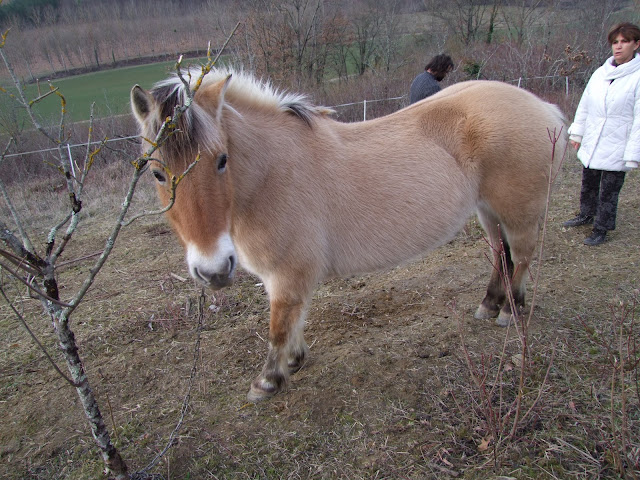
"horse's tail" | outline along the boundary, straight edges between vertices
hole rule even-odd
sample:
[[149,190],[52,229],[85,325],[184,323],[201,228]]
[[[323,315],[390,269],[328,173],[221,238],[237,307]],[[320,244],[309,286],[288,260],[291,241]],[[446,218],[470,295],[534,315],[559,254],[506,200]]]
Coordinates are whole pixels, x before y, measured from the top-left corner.
[[568,144],[568,120],[566,116],[557,105],[547,102],[546,104],[548,109],[549,109],[553,127],[549,127],[549,140],[553,146],[553,167],[552,174],[554,178],[557,174],[566,156]]

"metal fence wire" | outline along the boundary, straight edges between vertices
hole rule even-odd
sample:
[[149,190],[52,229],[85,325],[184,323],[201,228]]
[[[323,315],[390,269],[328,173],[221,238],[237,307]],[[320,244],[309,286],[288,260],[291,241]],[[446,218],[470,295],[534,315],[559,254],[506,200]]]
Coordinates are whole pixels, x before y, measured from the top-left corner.
[[[363,121],[385,115],[404,107],[408,105],[408,95],[380,99],[364,100],[330,106],[336,111],[335,118],[341,121],[350,122]],[[580,85],[572,85],[568,76],[555,76],[522,77],[504,81],[516,85],[520,88],[530,88],[533,84],[541,88],[541,83],[552,89],[557,89],[561,84],[566,96],[570,95],[572,87],[584,88],[583,82],[574,82]],[[9,154],[5,154],[4,158],[8,158],[57,151],[58,147]],[[89,143],[70,143],[66,145],[70,159],[72,159],[72,149],[85,148],[90,145],[103,143],[100,140]],[[139,135],[129,135],[114,138],[107,140],[108,143],[137,140]]]

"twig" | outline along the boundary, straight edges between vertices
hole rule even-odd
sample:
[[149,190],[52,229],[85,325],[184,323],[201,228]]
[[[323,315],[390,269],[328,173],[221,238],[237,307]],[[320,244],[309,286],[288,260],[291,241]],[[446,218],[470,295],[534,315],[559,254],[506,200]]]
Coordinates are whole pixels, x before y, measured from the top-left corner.
[[91,254],[87,255],[73,259],[64,262],[58,263],[57,268],[60,269],[63,267],[95,257],[101,254],[103,252],[101,251]]
[[37,266],[35,266],[30,263],[23,257],[19,257],[8,251],[0,248],[0,255],[4,257],[8,260],[14,265],[19,268],[31,275],[37,275],[41,274],[41,269]]
[[170,276],[173,278],[181,282],[185,282],[188,280],[184,278],[172,272],[171,271]]
[[[4,182],[0,179],[0,190],[18,231],[25,248],[31,252],[34,251],[33,245],[23,226],[22,222],[5,186]],[[4,160],[6,154],[11,144],[15,141],[11,137],[0,158]]]
[[[48,248],[47,252],[49,256],[48,261],[53,265],[57,259],[61,255],[76,229],[79,219],[78,214],[81,207],[81,199],[84,187],[84,183],[93,163],[95,157],[102,149],[108,139],[104,138],[92,152],[91,150],[94,114],[95,102],[90,107],[90,117],[88,129],[87,147],[81,170],[76,163],[76,168],[81,171],[80,178],[75,178],[77,185],[77,190],[73,185],[72,178],[68,176],[67,186],[72,203],[72,212],[56,227],[50,231],[48,238]],[[68,219],[72,219],[56,250],[53,252],[56,231],[67,223]],[[69,162],[73,161],[69,153]],[[65,170],[67,168],[63,161]]]
[[[54,143],[57,143],[55,138],[42,126],[35,115],[31,106],[24,95],[22,88],[20,88],[21,83],[14,71],[12,66],[4,52],[4,48],[0,48],[0,57],[3,61],[11,77],[13,85],[15,85],[18,93],[18,97],[15,97],[20,105],[26,109],[29,119],[36,129],[48,139]],[[4,38],[7,36],[4,33],[3,38],[2,46],[4,46]]]
[[6,270],[15,278],[21,282],[34,292],[39,296],[47,301],[62,307],[72,307],[72,305],[61,301],[54,298],[48,295],[23,278],[19,273],[6,265],[2,262],[0,262],[0,267]]
[[600,461],[592,456],[586,449],[584,450],[580,449],[572,444],[563,439],[559,437],[556,437],[555,440],[560,444],[570,448],[575,451],[586,461],[596,466],[600,466]]
[[[108,393],[108,392],[105,391],[105,393],[107,404],[109,411],[114,436],[118,441],[117,429],[114,417],[113,410]],[[106,383],[106,380],[101,369],[99,368],[98,367],[98,372],[104,382]]]
[[179,183],[195,166],[200,161],[200,155],[199,152],[196,158],[179,177],[172,175],[171,179],[170,196],[168,204],[164,208],[152,211],[145,212],[135,215],[127,221],[123,221],[122,226],[126,227],[130,225],[135,221],[143,217],[160,215],[167,212],[174,206],[176,197],[176,190]]
[[521,418],[522,421],[524,421],[537,405],[542,396],[543,392],[543,388],[547,383],[551,368],[553,366],[556,352],[556,346],[558,339],[557,336],[552,347],[552,352],[546,372],[544,377],[538,390],[538,394],[536,398],[532,403],[530,407]]
[[191,392],[197,372],[197,366],[200,349],[201,335],[203,328],[206,296],[204,290],[205,289],[201,289],[198,306],[198,322],[196,330],[196,339],[193,354],[193,362],[185,396],[182,404],[180,416],[176,425],[170,435],[166,445],[161,452],[158,453],[149,464],[138,473],[142,474],[147,472],[154,467],[173,445],[176,437],[183,424],[186,413],[189,407]]
[[29,101],[29,105],[33,105],[39,102],[53,94],[57,94],[57,93],[59,89],[58,87],[51,87],[50,85],[50,89],[49,91],[45,93],[40,95],[34,99]]
[[531,303],[527,324],[529,324],[533,316],[534,306],[536,301],[540,275],[542,268],[542,261],[546,237],[546,232],[548,221],[549,210],[551,201],[550,200],[552,190],[552,186],[556,177],[560,170],[566,156],[568,146],[569,142],[565,143],[565,147],[556,169],[556,173],[554,176],[554,161],[557,143],[561,137],[563,128],[559,132],[548,130],[548,134],[552,145],[552,156],[550,164],[549,176],[547,194],[544,217],[540,242],[540,247],[538,255],[538,263],[535,278],[533,282],[533,287]]

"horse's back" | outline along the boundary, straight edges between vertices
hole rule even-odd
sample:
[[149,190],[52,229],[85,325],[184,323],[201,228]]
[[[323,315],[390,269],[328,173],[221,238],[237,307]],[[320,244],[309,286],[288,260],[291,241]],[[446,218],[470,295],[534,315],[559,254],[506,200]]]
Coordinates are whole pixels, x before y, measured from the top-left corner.
[[[417,106],[414,114],[427,130],[440,130],[447,136],[455,157],[464,169],[484,169],[484,175],[516,175],[521,177],[536,175],[541,169],[546,172],[551,163],[557,164],[566,144],[566,120],[558,108],[527,91],[505,83],[492,81],[467,81],[448,87]],[[448,128],[442,128],[438,123],[446,124]]]
[[461,169],[478,180],[478,202],[494,214],[497,222],[511,224],[531,222],[535,225],[546,200],[549,180],[557,170],[567,142],[564,116],[556,106],[542,100],[530,92],[501,82],[487,81],[469,81],[456,84],[421,102],[407,108],[408,114],[414,115],[418,124],[424,132],[438,131]]
[[415,105],[426,115],[430,111],[444,108],[453,111],[458,112],[467,119],[476,119],[482,121],[484,126],[496,128],[500,131],[528,132],[542,125],[546,128],[560,127],[565,125],[566,119],[556,105],[546,102],[530,92],[503,82],[491,81],[470,80],[452,85]]

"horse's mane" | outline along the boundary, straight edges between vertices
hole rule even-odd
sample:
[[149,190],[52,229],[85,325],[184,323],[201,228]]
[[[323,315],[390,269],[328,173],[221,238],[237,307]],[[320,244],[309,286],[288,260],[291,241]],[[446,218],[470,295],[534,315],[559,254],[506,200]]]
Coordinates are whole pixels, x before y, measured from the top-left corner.
[[[192,92],[200,80],[199,90],[232,76],[225,95],[225,99],[236,99],[264,108],[271,108],[275,111],[291,114],[300,119],[311,128],[316,117],[334,113],[330,108],[313,105],[305,95],[278,90],[268,81],[258,79],[250,73],[228,67],[213,69],[201,79],[202,70],[198,66],[181,71],[181,77],[176,73],[155,84],[150,92],[159,106],[159,116],[148,125],[149,130],[143,133],[150,138],[155,136],[164,120],[174,115],[176,108],[184,106],[188,100],[187,84]],[[179,118],[172,134],[162,146],[163,150],[172,158],[193,158],[201,150],[215,151],[220,149],[222,145],[220,133],[214,124],[214,120],[196,100]],[[225,102],[227,107],[240,114],[231,104]]]
[[[334,113],[330,108],[313,105],[305,95],[279,90],[272,85],[268,80],[259,79],[250,73],[230,67],[213,68],[209,73],[202,78],[202,82],[199,88],[204,88],[232,76],[226,95],[243,99],[243,101],[293,114],[311,126],[314,117]],[[187,100],[187,91],[184,81],[175,73],[154,85],[152,92],[157,101],[163,105],[162,114],[164,118],[172,114],[175,107],[184,104]],[[189,85],[192,90],[201,78],[201,67],[192,67],[181,72],[182,77]],[[198,115],[197,109],[189,110],[186,114],[186,121],[190,124],[194,117]]]

